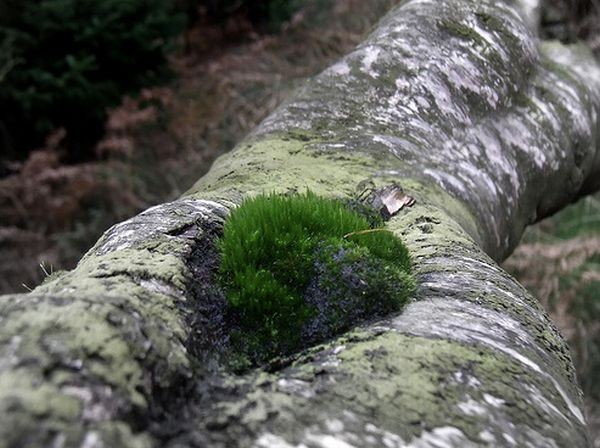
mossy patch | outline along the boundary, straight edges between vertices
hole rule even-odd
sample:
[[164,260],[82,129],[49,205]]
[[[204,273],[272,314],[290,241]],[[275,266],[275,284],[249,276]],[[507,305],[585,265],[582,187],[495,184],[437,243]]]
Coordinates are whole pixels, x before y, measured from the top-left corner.
[[339,333],[366,319],[400,310],[416,287],[411,273],[412,263],[406,246],[391,232],[383,228],[383,219],[372,216],[366,217],[351,209],[342,201],[323,198],[308,192],[304,194],[285,196],[270,194],[249,199],[231,213],[218,244],[221,259],[219,281],[225,292],[229,318],[232,323],[231,348],[250,364],[257,365],[279,355],[286,355]]

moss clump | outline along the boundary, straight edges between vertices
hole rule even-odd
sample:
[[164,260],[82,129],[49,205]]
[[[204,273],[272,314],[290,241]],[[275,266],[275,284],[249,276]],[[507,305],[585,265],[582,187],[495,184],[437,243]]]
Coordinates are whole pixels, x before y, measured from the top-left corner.
[[346,207],[343,202],[319,197],[309,192],[303,195],[283,196],[274,195],[262,196],[247,200],[230,214],[218,243],[221,259],[219,279],[227,297],[229,317],[235,328],[232,334],[232,348],[255,365],[275,356],[287,354],[347,329],[361,320],[399,310],[414,290],[414,280],[410,274],[411,262],[408,250],[401,241],[390,232],[382,228],[382,219],[376,220],[377,228],[373,230],[366,218]]

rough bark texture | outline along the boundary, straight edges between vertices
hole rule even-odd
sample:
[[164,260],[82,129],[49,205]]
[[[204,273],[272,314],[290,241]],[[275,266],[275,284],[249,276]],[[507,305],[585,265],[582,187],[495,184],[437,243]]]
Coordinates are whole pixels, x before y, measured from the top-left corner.
[[[160,205],[110,229],[72,272],[54,275],[31,294],[0,297],[0,446],[252,446],[259,447],[474,446],[587,446],[581,396],[566,344],[536,300],[496,264],[515,247],[525,227],[600,185],[600,69],[586,49],[535,40],[536,4],[529,2],[467,0],[412,0],[394,9],[356,50],[312,80],[233,151],[219,159],[211,170],[181,200]],[[224,372],[210,346],[220,338],[212,324],[220,305],[206,299],[215,262],[213,241],[229,210],[247,194],[312,190],[318,194],[340,197],[353,196],[366,179],[381,187],[397,181],[418,203],[393,217],[387,224],[411,249],[419,282],[417,297],[402,313],[368,324],[298,355],[240,375]]]

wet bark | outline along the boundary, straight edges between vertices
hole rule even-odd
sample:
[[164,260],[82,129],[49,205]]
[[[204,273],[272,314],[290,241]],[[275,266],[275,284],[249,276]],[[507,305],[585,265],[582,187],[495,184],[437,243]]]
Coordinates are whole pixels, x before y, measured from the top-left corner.
[[[0,297],[0,446],[308,446],[391,446],[587,446],[581,396],[566,344],[536,300],[496,264],[513,250],[525,227],[600,186],[600,68],[586,48],[537,41],[535,2],[463,0],[412,0],[391,11],[357,49],[310,81],[225,157],[182,198],[153,208],[109,230],[71,272],[55,274],[30,294]],[[343,197],[355,196],[369,182],[379,187],[398,182],[418,203],[394,216],[386,225],[410,246],[419,283],[417,296],[401,313],[364,325],[302,353],[239,375],[225,371],[218,359],[221,303],[210,294],[216,260],[213,243],[230,208],[249,194],[311,190],[320,195]]]

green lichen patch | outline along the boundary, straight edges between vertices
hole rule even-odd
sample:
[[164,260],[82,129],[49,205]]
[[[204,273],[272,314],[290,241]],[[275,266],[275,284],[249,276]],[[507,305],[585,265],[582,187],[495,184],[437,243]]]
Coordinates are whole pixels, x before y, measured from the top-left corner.
[[[394,331],[355,329],[320,346],[307,350],[287,367],[274,374],[262,372],[254,376],[249,385],[236,376],[237,382],[228,384],[232,389],[249,391],[245,395],[222,401],[210,417],[211,427],[219,428],[211,433],[219,438],[226,432],[241,446],[251,446],[251,441],[240,441],[239,434],[272,432],[292,446],[306,444],[307,426],[313,434],[329,435],[353,446],[370,447],[386,446],[391,436],[400,437],[404,442],[401,446],[420,443],[428,432],[435,428],[451,426],[464,433],[465,443],[456,446],[505,446],[505,434],[515,440],[516,446],[525,446],[540,439],[539,434],[570,446],[584,446],[585,436],[583,430],[574,437],[568,430],[572,423],[563,418],[554,419],[556,411],[568,416],[568,410],[553,384],[547,378],[510,356],[483,345],[473,346],[456,341],[405,334]],[[548,397],[548,406],[534,399],[540,396]],[[333,433],[332,427],[342,428]]]
[[371,173],[376,162],[372,156],[359,151],[323,151],[317,143],[316,136],[304,132],[305,139],[293,138],[288,134],[276,135],[261,139],[249,139],[230,152],[218,158],[209,172],[199,180],[185,195],[195,199],[225,199],[229,201],[248,195],[263,194],[267,192],[285,193],[289,191],[303,191],[308,189],[320,195],[352,195],[358,179],[362,179]]
[[[552,400],[552,406],[567,416],[569,412],[554,386],[542,376],[515,360],[483,346],[476,350],[457,342],[411,336],[390,332],[369,341],[347,346],[337,357],[341,361],[331,394],[350,403],[360,403],[364,414],[375,418],[382,427],[409,440],[420,435],[423,424],[430,428],[448,425],[459,428],[473,443],[482,444],[481,431],[487,428],[493,431],[497,441],[503,440],[503,433],[489,424],[495,420],[507,419],[520,425],[535,423],[535,429],[564,441],[564,419],[558,424],[552,420],[552,409],[532,406],[531,399],[537,389]],[[477,403],[483,413],[481,417],[470,412],[456,412],[466,403]],[[491,397],[502,398],[495,402]],[[322,397],[331,401],[336,398]]]
[[372,228],[366,218],[351,210],[341,201],[322,198],[309,192],[305,194],[288,196],[266,195],[247,200],[234,210],[225,225],[222,238],[218,242],[221,259],[219,280],[227,299],[230,318],[234,328],[231,340],[233,349],[252,364],[262,363],[275,356],[288,354],[346,330],[361,320],[399,310],[408,299],[415,286],[411,273],[412,263],[407,249],[402,242],[389,231],[381,227]]

